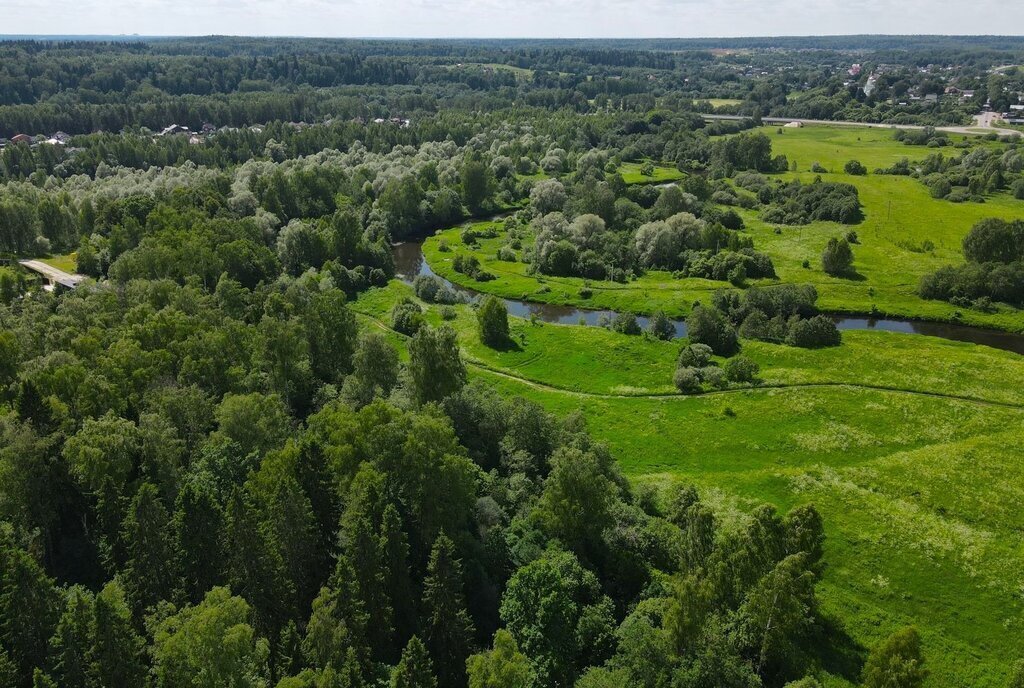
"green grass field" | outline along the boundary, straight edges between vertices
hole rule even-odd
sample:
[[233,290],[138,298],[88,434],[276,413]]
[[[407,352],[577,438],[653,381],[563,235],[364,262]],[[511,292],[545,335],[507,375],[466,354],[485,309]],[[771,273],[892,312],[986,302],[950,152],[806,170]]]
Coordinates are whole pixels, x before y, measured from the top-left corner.
[[[664,488],[679,481],[697,484],[725,522],[738,522],[746,511],[765,500],[783,509],[813,501],[826,519],[826,570],[819,592],[824,611],[846,621],[846,632],[867,648],[901,625],[916,624],[923,633],[932,686],[1001,686],[1024,641],[1024,605],[1021,598],[1024,552],[1019,535],[1024,519],[1018,507],[1024,497],[1024,447],[1019,440],[1024,424],[1024,356],[927,337],[880,332],[846,332],[841,347],[811,351],[757,342],[744,342],[744,352],[761,363],[764,386],[688,397],[671,393],[670,378],[679,344],[621,335],[597,328],[543,324],[511,318],[513,348],[498,352],[479,343],[471,307],[458,305],[452,326],[456,329],[473,378],[537,401],[558,414],[582,411],[592,432],[609,445],[630,479]],[[397,281],[361,296],[354,306],[377,328],[386,323],[391,303],[412,291]],[[428,321],[440,324],[439,307],[429,306]],[[840,676],[831,676],[828,685],[849,685]]]
[[52,256],[44,258],[40,258],[39,260],[51,266],[69,273],[75,273],[77,269],[77,253],[71,253],[69,254]]
[[[542,324],[511,318],[512,346],[499,352],[480,344],[470,306],[457,306],[453,320],[472,378],[536,401],[557,414],[581,411],[594,435],[608,444],[630,480],[664,489],[676,483],[695,483],[726,525],[738,524],[755,505],[768,501],[784,510],[810,501],[822,512],[827,533],[826,568],[818,593],[824,613],[843,622],[849,637],[866,649],[905,624],[921,630],[930,675],[927,686],[1005,686],[1012,662],[1024,655],[1024,514],[1024,357],[985,347],[920,336],[873,331],[847,331],[840,347],[812,351],[744,340],[743,351],[761,365],[761,385],[690,396],[676,395],[670,383],[680,343],[620,335],[599,328]],[[743,214],[756,246],[772,256],[781,281],[815,283],[823,309],[854,312],[879,311],[906,316],[950,320],[955,310],[947,304],[920,300],[914,291],[920,275],[961,259],[959,241],[977,219],[990,216],[1024,217],[1024,203],[999,195],[982,204],[954,204],[933,199],[916,179],[885,176],[850,177],[841,172],[844,162],[855,157],[871,169],[932,152],[893,141],[888,130],[806,126],[779,134],[767,127],[775,148],[806,170],[816,161],[833,171],[822,178],[857,184],[865,210],[854,251],[859,279],[835,279],[822,274],[817,261],[826,240],[848,229],[832,223],[783,228],[779,235],[753,212]],[[462,245],[457,227],[429,239],[423,249],[432,269],[453,281],[512,298],[649,313],[659,308],[678,316],[725,284],[706,280],[675,280],[665,273],[652,272],[627,284],[532,276],[524,263],[499,262],[494,256],[505,238],[484,239],[474,250]],[[355,305],[366,321],[386,330],[390,305],[411,288],[396,282],[361,296]],[[472,250],[498,279],[481,285],[451,270],[452,256]],[[1024,330],[1024,314],[1005,308],[994,314],[963,312],[964,321]],[[857,677],[834,666],[822,682],[828,686],[854,686]],[[428,321],[441,324],[440,308],[429,306]],[[785,176],[811,180],[814,175],[800,171]],[[926,239],[934,244],[933,251],[920,251]],[[442,238],[453,250],[439,251]]]
[[[819,290],[822,309],[850,313],[878,313],[898,317],[951,320],[1014,331],[1024,331],[1024,311],[1002,306],[992,313],[957,308],[945,302],[923,300],[915,294],[920,277],[944,265],[962,262],[961,240],[975,222],[986,217],[1024,218],[1024,203],[1004,193],[988,197],[985,203],[956,203],[931,198],[925,186],[915,179],[885,175],[850,176],[841,171],[846,161],[856,158],[871,170],[888,166],[904,157],[916,159],[935,151],[894,141],[890,130],[848,127],[809,126],[777,133],[777,127],[763,128],[772,139],[774,152],[784,154],[802,170],[806,170],[816,161],[830,171],[821,178],[857,185],[866,219],[852,227],[822,221],[803,226],[784,226],[777,235],[774,226],[761,222],[758,211],[742,212],[757,249],[771,255],[781,282],[813,283]],[[457,227],[426,241],[423,249],[433,269],[454,282],[511,298],[647,313],[660,309],[678,317],[686,314],[694,300],[706,300],[713,291],[729,284],[701,279],[674,279],[665,272],[650,272],[627,284],[608,282],[585,283],[584,279],[532,276],[525,264],[498,261],[495,256],[504,238],[484,240],[475,251],[486,269],[499,278],[482,285],[450,269],[451,255],[437,251],[440,237],[457,251],[470,252],[459,240]],[[829,238],[842,235],[851,228],[857,232],[861,244],[854,246],[856,279],[828,277],[820,268],[820,254]],[[818,175],[799,170],[781,176],[811,182]],[[588,299],[579,295],[585,285],[594,293]],[[956,154],[956,149],[941,149],[948,155]],[[935,248],[925,250],[927,240]],[[810,268],[801,267],[806,259]]]
[[655,164],[653,175],[647,176],[640,173],[642,163],[630,162],[625,162],[620,166],[619,171],[622,176],[624,181],[628,184],[638,184],[661,183],[671,182],[681,179],[684,175],[676,167],[665,165]]

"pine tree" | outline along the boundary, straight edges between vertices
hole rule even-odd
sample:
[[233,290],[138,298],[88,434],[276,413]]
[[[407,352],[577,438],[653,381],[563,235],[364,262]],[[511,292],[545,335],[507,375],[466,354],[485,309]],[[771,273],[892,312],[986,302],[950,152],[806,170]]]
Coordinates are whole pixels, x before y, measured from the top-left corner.
[[465,605],[460,561],[455,556],[455,546],[451,539],[442,533],[435,541],[430,557],[425,581],[422,607],[424,614],[424,636],[441,685],[456,687],[466,685],[466,660],[470,653],[473,634],[473,626]]
[[135,611],[139,614],[159,601],[171,599],[180,582],[177,572],[178,559],[173,542],[169,515],[160,498],[156,487],[150,483],[144,483],[138,490],[132,501],[122,527],[121,538],[127,559],[124,568],[124,583],[127,595]]
[[432,671],[432,665],[430,657],[423,643],[414,635],[408,643],[402,653],[400,661],[393,671],[391,677],[390,688],[437,688],[438,683]]

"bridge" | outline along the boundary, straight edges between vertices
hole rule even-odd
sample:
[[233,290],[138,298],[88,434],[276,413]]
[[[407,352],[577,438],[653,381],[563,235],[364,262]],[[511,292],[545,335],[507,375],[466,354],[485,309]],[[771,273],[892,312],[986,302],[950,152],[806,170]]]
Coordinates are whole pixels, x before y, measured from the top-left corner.
[[39,260],[20,260],[19,264],[25,268],[41,275],[47,280],[52,287],[60,286],[69,289],[73,289],[86,278],[84,275],[68,273]]

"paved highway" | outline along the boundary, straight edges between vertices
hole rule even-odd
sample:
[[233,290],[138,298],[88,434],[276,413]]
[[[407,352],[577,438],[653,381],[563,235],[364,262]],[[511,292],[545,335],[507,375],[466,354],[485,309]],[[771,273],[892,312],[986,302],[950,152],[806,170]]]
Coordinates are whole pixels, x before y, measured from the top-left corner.
[[[775,117],[763,117],[762,122],[768,124],[785,124],[791,122],[797,122],[808,125],[824,125],[916,130],[926,128],[921,125],[913,125],[857,122]],[[1020,131],[997,127],[992,124],[996,118],[990,114],[976,116],[976,124],[968,126],[944,126],[934,127],[938,131],[961,134],[980,134],[995,133],[1001,135],[1021,135]],[[705,114],[704,119],[711,120],[741,121],[749,118],[736,115],[727,115]]]

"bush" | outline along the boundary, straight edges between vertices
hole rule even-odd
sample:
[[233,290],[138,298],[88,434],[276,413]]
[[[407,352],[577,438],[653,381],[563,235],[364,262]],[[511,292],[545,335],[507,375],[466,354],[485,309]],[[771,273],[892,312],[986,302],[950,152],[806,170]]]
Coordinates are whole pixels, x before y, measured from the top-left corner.
[[688,335],[692,342],[708,345],[715,354],[723,356],[729,356],[739,351],[739,342],[735,328],[719,310],[711,308],[706,308],[701,305],[697,305],[686,320]]
[[700,370],[700,375],[704,383],[714,389],[723,389],[728,386],[728,382],[726,374],[722,369],[716,366],[708,366]]
[[391,317],[392,328],[400,333],[412,336],[424,325],[424,318],[420,307],[410,299],[406,298],[395,304],[392,310]]
[[616,315],[611,324],[611,329],[622,334],[633,335],[638,335],[642,332],[635,315],[627,312],[623,312]]
[[703,368],[710,364],[713,351],[709,346],[702,344],[689,344],[681,349],[677,363],[679,367]]
[[476,313],[479,333],[482,342],[487,345],[493,347],[499,346],[508,341],[509,333],[507,310],[503,302],[495,296],[488,296],[483,301]]
[[658,339],[665,340],[671,340],[675,335],[675,326],[663,311],[659,310],[651,317],[648,330],[651,335]]
[[850,175],[861,176],[867,174],[867,169],[863,164],[856,160],[849,160],[844,166],[844,171]]
[[938,176],[928,183],[929,193],[933,198],[940,199],[944,198],[950,194],[952,190],[952,186],[948,179],[942,176]]
[[744,355],[738,355],[726,361],[724,368],[725,377],[730,381],[740,383],[749,383],[755,381],[760,370],[759,366],[756,362]]
[[673,381],[676,387],[681,393],[690,394],[701,391],[700,375],[697,369],[692,367],[678,367],[674,374]]
[[838,276],[848,273],[852,267],[853,263],[853,254],[848,241],[844,238],[838,238],[832,237],[828,242],[822,256],[822,266],[824,271],[829,275]]
[[818,315],[811,318],[797,320],[790,325],[786,340],[787,345],[804,348],[817,348],[840,345],[841,341],[841,335],[834,321],[825,315]]
[[414,281],[413,286],[417,297],[429,303],[448,304],[458,303],[462,301],[461,297],[442,280],[438,277],[433,275],[418,275]]
[[515,250],[508,246],[502,246],[497,253],[497,259],[506,262],[517,262],[518,258]]
[[1024,179],[1019,179],[1014,182],[1011,188],[1014,197],[1020,200],[1024,200]]

